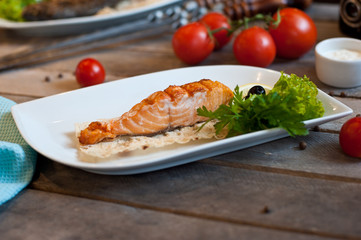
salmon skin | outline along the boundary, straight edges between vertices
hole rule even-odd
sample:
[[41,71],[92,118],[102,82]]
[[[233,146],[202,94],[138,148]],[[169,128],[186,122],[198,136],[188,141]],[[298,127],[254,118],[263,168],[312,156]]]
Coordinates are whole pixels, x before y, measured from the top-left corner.
[[80,143],[84,145],[96,144],[106,139],[113,139],[119,136],[152,135],[162,132],[168,131],[176,128],[194,125],[199,122],[205,121],[208,119],[197,115],[197,109],[204,106],[209,110],[215,111],[221,104],[228,104],[233,96],[232,90],[218,81],[214,81],[207,79],[203,79],[197,82],[188,83],[181,86],[170,86],[163,91],[159,91],[154,93],[134,106],[120,117],[111,119],[104,121],[96,121],[89,124],[88,127],[81,131],[78,138]]
[[25,7],[22,13],[23,18],[27,21],[36,21],[49,20],[69,18],[93,15],[105,7],[115,7],[121,0],[61,0],[50,0],[48,1],[44,1],[39,3],[31,4]]

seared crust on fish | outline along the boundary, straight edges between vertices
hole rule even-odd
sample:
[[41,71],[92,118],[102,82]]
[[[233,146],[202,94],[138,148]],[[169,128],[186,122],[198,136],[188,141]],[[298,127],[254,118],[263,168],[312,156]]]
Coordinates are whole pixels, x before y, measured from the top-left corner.
[[182,127],[191,126],[199,122],[206,121],[206,118],[197,115],[197,109],[204,106],[209,110],[215,111],[221,104],[227,104],[233,96],[232,90],[218,81],[213,81],[208,79],[204,79],[197,82],[190,83],[179,86],[170,86],[163,91],[159,91],[152,94],[147,98],[143,100],[121,116],[117,118],[111,119],[104,121],[96,121],[89,124],[87,128],[83,129],[78,137],[80,144],[84,145],[95,144],[104,140],[113,139],[119,136],[150,136],[159,133]]

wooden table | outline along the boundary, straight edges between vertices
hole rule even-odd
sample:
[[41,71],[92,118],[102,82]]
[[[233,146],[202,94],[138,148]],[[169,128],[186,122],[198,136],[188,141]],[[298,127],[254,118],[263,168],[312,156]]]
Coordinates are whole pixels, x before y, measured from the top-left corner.
[[[238,151],[159,171],[129,176],[111,176],[94,174],[59,164],[39,154],[37,164],[37,170],[31,184],[14,199],[0,207],[0,239],[7,239],[296,239],[361,239],[361,160],[347,156],[341,150],[338,140],[338,134],[341,126],[350,116],[319,126],[319,131],[312,131],[306,137],[286,138]],[[115,43],[46,63],[1,73],[0,78],[0,95],[20,103],[80,88],[72,75],[76,65],[84,57],[93,57],[101,61],[106,68],[108,81],[164,70],[185,67],[173,54],[171,46],[172,31],[167,31],[152,36]],[[337,89],[322,84],[318,79],[315,72],[314,50],[294,62],[278,59],[268,68],[308,76],[321,89],[352,108],[355,114],[361,112],[361,87],[350,89]],[[328,38],[342,36],[338,28],[338,4],[314,4],[307,11],[315,20],[318,30],[318,41]],[[0,30],[0,53],[4,54],[47,41],[56,41],[60,39],[25,38],[8,31]],[[237,64],[229,45],[225,50],[213,54],[200,65]],[[306,150],[299,150],[298,146],[302,140],[308,144]]]

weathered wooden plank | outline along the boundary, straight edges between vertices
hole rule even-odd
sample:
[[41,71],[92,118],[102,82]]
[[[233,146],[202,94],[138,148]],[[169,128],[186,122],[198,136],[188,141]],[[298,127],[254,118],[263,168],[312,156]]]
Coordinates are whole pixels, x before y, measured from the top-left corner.
[[[78,89],[79,85],[77,84],[73,73],[78,62],[81,58],[88,57],[94,57],[100,60],[105,67],[107,74],[107,81],[111,81],[137,75],[187,66],[176,59],[172,52],[164,52],[160,53],[137,51],[112,50],[112,52],[102,53],[95,53],[72,58],[57,62],[53,62],[43,65],[21,71],[12,71],[4,73],[0,76],[0,86],[1,92],[10,94],[29,95],[39,97],[47,96],[72,90]],[[326,86],[319,81],[315,72],[313,52],[310,52],[296,62],[278,59],[268,68],[279,71],[284,71],[287,73],[294,73],[300,76],[307,75],[321,89],[327,93],[332,92],[336,95],[340,95],[344,91],[348,97],[358,97],[359,93],[358,88],[352,89],[337,89]],[[217,52],[211,55],[202,65],[233,64],[237,64],[232,53],[225,50]],[[118,56],[126,56],[127,61],[122,61]],[[154,61],[156,58],[163,59],[162,61]],[[139,59],[142,59],[142,64],[139,64]],[[119,61],[114,61],[114,59],[119,59]]]
[[[286,139],[261,146],[208,159],[198,162],[165,170],[144,174],[128,176],[110,176],[96,175],[71,168],[43,159],[39,161],[39,176],[30,186],[35,189],[96,199],[105,199],[131,206],[177,213],[187,215],[199,215],[211,219],[227,219],[231,222],[240,222],[250,225],[266,226],[272,228],[300,232],[307,232],[323,236],[329,236],[345,238],[350,237],[361,238],[361,230],[359,226],[361,215],[359,209],[361,198],[361,181],[359,177],[360,161],[345,156],[341,153],[335,140],[335,135],[324,133],[315,133],[305,139],[308,145],[307,149],[303,151],[297,150],[298,140]],[[266,206],[270,209],[270,213],[265,216],[259,212]],[[326,148],[322,149],[322,144],[327,144]],[[325,142],[328,137],[332,140]],[[319,140],[318,135],[324,140]],[[328,158],[334,156],[333,160]]]
[[126,206],[119,204],[92,200],[38,191],[27,190],[18,197],[0,208],[0,230],[2,239],[21,239],[25,240],[46,239],[158,239],[238,239],[282,239],[328,239],[324,237],[302,233],[289,232],[275,229],[268,229],[261,226],[251,226],[240,223],[231,223],[220,220],[209,219],[198,216],[190,216],[169,212],[162,212]]
[[0,96],[4,97],[13,101],[16,103],[21,103],[37,99],[37,98],[32,97],[28,96],[15,95],[3,94],[0,92]]
[[[224,164],[229,163],[236,164],[240,164],[239,167],[243,167],[265,171],[278,172],[286,174],[304,176],[315,178],[344,181],[350,182],[361,183],[360,168],[361,170],[361,162],[359,159],[350,157],[344,154],[339,144],[338,134],[333,134],[318,132],[310,132],[309,136],[299,136],[294,138],[290,137],[257,146],[243,150],[219,156],[214,157],[210,160],[217,164]],[[300,151],[299,142],[305,142],[307,145],[306,149]]]
[[[47,96],[80,88],[76,82],[73,73],[78,62],[81,58],[88,57],[94,57],[100,60],[106,68],[107,74],[107,81],[111,81],[137,75],[187,66],[175,58],[170,46],[170,36],[163,40],[152,44],[148,44],[145,51],[143,46],[129,50],[119,49],[110,49],[106,52],[102,52],[89,54],[57,61],[20,71],[11,71],[2,74],[0,78],[0,88],[2,93],[9,94],[28,95],[38,97]],[[296,61],[278,59],[268,68],[279,71],[284,71],[287,73],[294,73],[301,76],[306,75],[321,89],[327,93],[332,93],[337,96],[339,96],[344,93],[350,97],[361,97],[360,92],[360,88],[344,89],[335,88],[325,85],[318,80],[315,70],[314,61],[314,52],[311,51],[304,56]],[[225,50],[214,53],[205,61],[200,65],[233,64],[238,64],[234,57],[229,45]],[[168,50],[160,52],[152,52],[152,49],[159,49],[159,46],[166,45]],[[163,61],[153,61],[158,58]],[[139,64],[139,59],[142,59],[142,64]],[[127,61],[121,60],[125,57]],[[119,61],[114,61],[114,59],[119,59]],[[45,80],[50,78],[50,81]]]
[[0,56],[3,56],[26,50],[34,47],[35,46],[48,45],[56,42],[64,38],[45,38],[37,37],[39,38],[33,37],[23,37],[18,35],[14,32],[1,28],[0,31]]
[[354,112],[346,117],[342,118],[323,124],[319,126],[321,132],[322,131],[331,132],[335,132],[339,133],[340,130],[343,124],[349,119],[356,116],[357,114],[361,114],[361,100],[356,98],[339,97],[335,97],[335,98],[349,107],[353,110],[353,111]]
[[[73,90],[79,87],[72,73],[73,69],[68,72],[62,72],[54,70],[50,71],[44,71],[40,69],[29,69],[22,71],[14,71],[3,73],[0,77],[0,86],[1,92],[7,94],[22,95],[36,97],[42,97]],[[59,74],[63,75],[60,79]]]
[[[172,31],[158,36],[155,38],[147,38],[147,42],[140,39],[129,44],[122,43],[114,44],[99,49],[95,49],[90,53],[84,53],[75,57],[71,57],[31,67],[22,71],[12,71],[1,74],[0,86],[1,92],[13,94],[37,96],[41,97],[72,90],[79,88],[74,78],[73,73],[77,64],[82,58],[89,57],[94,57],[100,60],[105,67],[107,72],[107,81],[109,81],[142,74],[187,66],[175,57],[172,50],[171,43]],[[312,50],[296,61],[280,59],[277,58],[268,68],[279,71],[284,71],[287,73],[294,73],[301,76],[306,75],[321,89],[328,93],[331,92],[339,97],[343,91],[347,96],[354,97],[361,97],[360,92],[360,88],[344,89],[333,88],[324,84],[318,80],[315,70],[314,55],[314,50]],[[233,55],[231,43],[224,50],[212,53],[210,57],[199,65],[233,64],[238,64]],[[337,22],[324,21],[317,21],[316,24],[319,31],[318,41],[331,37],[343,36],[339,30]],[[57,78],[59,74],[63,75],[62,79]],[[44,81],[49,77],[51,81]],[[160,61],[154,61],[157,59],[163,59]]]
[[[82,58],[89,57],[93,57],[99,60],[104,66],[107,73],[106,81],[110,81],[152,72],[175,68],[179,63],[172,54],[166,65],[162,62],[154,61],[154,59],[158,54],[133,51],[118,51],[112,50],[115,52],[111,54],[91,54],[64,60],[60,62],[52,62],[48,64],[19,71],[12,71],[1,74],[0,79],[0,86],[1,92],[9,94],[28,95],[39,97],[49,96],[55,94],[73,90],[80,88],[75,79],[74,72],[77,64]],[[119,56],[126,56],[127,60],[120,63],[121,59]],[[142,64],[139,64],[139,59],[142,59]],[[163,56],[161,58],[163,59],[168,58]],[[115,62],[114,59],[120,59]],[[60,73],[62,77],[58,77]]]

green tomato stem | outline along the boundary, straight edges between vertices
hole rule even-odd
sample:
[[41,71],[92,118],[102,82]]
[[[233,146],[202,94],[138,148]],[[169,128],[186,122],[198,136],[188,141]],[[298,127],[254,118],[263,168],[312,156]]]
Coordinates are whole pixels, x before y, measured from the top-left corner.
[[271,24],[273,27],[277,27],[281,21],[280,11],[278,8],[277,12],[277,16],[276,20],[274,19],[273,18],[271,14],[265,14],[259,13],[255,15],[252,17],[245,17],[241,19],[234,21],[231,22],[231,30],[228,30],[232,33],[240,29],[240,28],[247,29],[249,28],[250,23],[258,21],[264,22],[266,24],[266,28],[270,28],[269,27]]

